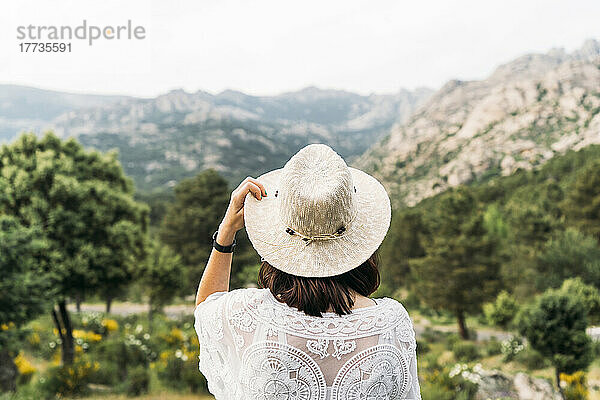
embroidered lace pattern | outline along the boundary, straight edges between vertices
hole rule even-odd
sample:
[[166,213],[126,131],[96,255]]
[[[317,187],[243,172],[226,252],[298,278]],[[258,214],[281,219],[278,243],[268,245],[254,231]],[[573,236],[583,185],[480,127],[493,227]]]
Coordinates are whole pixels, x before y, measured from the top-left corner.
[[318,400],[421,399],[416,366],[416,344],[414,330],[409,315],[400,303],[389,298],[376,299],[376,305],[354,310],[351,314],[343,316],[327,313],[320,317],[309,316],[276,300],[267,289],[241,289],[213,294],[195,309],[195,325],[200,344],[199,370],[207,377],[209,389],[216,399],[248,400],[263,399]]

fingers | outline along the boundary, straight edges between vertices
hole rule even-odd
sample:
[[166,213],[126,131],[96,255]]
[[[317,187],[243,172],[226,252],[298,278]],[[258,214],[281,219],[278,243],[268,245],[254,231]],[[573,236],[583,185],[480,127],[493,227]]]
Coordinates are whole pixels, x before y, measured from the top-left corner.
[[253,182],[249,181],[244,183],[238,187],[232,196],[235,203],[239,205],[243,204],[245,198],[247,193],[250,192],[257,200],[261,200],[263,191],[260,187]]
[[259,188],[262,195],[263,196],[267,196],[266,190],[263,184],[261,183],[256,179],[252,177],[249,176],[243,180],[238,187],[239,188],[243,187],[241,186],[249,182],[253,183],[255,185]]

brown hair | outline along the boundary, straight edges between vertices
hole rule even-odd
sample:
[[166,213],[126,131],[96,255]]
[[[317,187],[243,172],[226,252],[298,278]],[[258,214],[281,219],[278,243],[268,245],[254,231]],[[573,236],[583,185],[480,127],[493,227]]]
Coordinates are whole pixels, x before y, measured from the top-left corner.
[[339,315],[349,314],[354,304],[355,293],[364,296],[368,296],[376,290],[380,283],[380,277],[378,269],[379,259],[378,253],[376,251],[369,259],[359,266],[345,273],[330,277],[302,277],[289,274],[275,268],[263,260],[258,277],[258,283],[260,287],[269,289],[276,299],[309,315],[321,317],[329,308]]

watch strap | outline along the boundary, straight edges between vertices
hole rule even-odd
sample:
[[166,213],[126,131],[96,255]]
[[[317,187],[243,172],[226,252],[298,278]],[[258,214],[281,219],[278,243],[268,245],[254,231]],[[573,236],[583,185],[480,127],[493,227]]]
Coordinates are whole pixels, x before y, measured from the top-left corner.
[[218,252],[225,253],[231,253],[233,252],[233,248],[236,246],[236,242],[235,237],[233,242],[231,245],[225,246],[219,244],[216,239],[218,234],[218,230],[216,231],[215,231],[212,237],[213,241],[212,245]]

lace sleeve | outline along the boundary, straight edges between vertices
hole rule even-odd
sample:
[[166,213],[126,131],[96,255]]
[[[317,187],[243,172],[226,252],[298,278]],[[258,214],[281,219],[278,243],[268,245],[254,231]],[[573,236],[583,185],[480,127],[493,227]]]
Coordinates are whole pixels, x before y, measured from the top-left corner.
[[413,352],[412,358],[410,364],[410,372],[412,379],[412,387],[411,389],[413,398],[420,400],[421,398],[419,379],[418,374],[417,365],[416,348]]
[[411,387],[407,398],[414,399],[421,399],[420,388],[417,366],[417,354],[416,350],[417,346],[416,340],[416,336],[412,320],[404,307],[400,306],[399,310],[401,317],[401,321],[396,328],[396,337],[399,345],[407,350],[407,354],[409,358],[409,373],[411,377]]
[[216,292],[207,297],[204,301],[197,306],[194,312],[195,321],[194,325],[198,336],[200,349],[199,354],[199,370],[206,377],[208,385],[209,391],[218,398],[220,394],[225,393],[232,380],[232,372],[230,368],[231,352],[230,347],[227,343],[231,343],[230,336],[225,328],[224,319],[224,314],[227,300],[229,296],[227,296],[228,292]]

